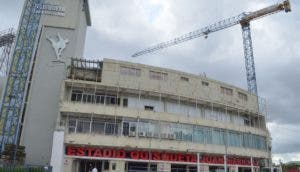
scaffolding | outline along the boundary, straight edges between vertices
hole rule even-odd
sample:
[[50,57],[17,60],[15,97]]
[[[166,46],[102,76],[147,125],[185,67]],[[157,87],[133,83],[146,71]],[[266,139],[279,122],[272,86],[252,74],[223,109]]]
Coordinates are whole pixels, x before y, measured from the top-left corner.
[[[12,57],[9,68],[6,85],[4,90],[1,105],[0,118],[1,140],[0,144],[1,156],[4,149],[4,146],[8,144],[18,145],[19,141],[21,126],[22,126],[21,122],[24,111],[25,105],[25,100],[26,94],[28,87],[28,79],[30,75],[32,68],[32,59],[34,58],[36,50],[38,38],[40,33],[40,28],[41,8],[37,8],[44,3],[44,0],[26,0],[24,6],[17,34],[15,46],[13,52]],[[13,163],[16,158],[17,154],[17,150],[14,150]]]
[[0,76],[7,76],[8,74],[9,65],[10,61],[10,54],[13,43],[15,39],[15,32],[13,28],[11,28],[4,30],[0,31],[0,49],[1,47],[0,53],[1,51],[0,60]]
[[[110,86],[100,83],[102,79],[96,79],[95,74],[102,74],[103,61],[93,61],[82,59],[72,59],[68,79],[65,83],[65,90],[64,101],[67,103],[76,103],[77,105],[84,104],[96,105],[95,108],[101,106],[111,107],[114,108],[114,120],[109,118],[109,126],[117,126],[118,122],[126,120],[128,118],[118,115],[119,108],[125,107],[131,109],[136,109],[137,117],[134,122],[144,124],[141,126],[147,126],[143,122],[142,111],[146,109],[151,113],[151,111],[156,112],[175,114],[174,118],[179,118],[179,116],[183,116],[191,120],[197,120],[201,119],[211,121],[217,121],[221,123],[238,126],[239,130],[237,133],[242,137],[246,137],[248,132],[249,127],[259,129],[265,130],[264,114],[246,109],[237,105],[230,105],[226,103],[216,102],[212,100],[207,100],[201,99],[194,94],[196,97],[187,97],[183,95],[174,95],[163,91],[159,88],[151,91],[141,88],[140,82],[136,88],[128,88],[123,85],[121,80],[122,76],[120,76],[121,71],[119,72],[119,77],[116,84],[114,86]],[[68,117],[75,115],[79,115],[80,117],[85,119],[90,133],[92,133],[91,125],[98,116],[93,112],[90,114],[82,114],[62,113]],[[232,131],[225,129],[216,128],[215,131],[225,132],[228,136]],[[152,109],[147,108],[144,103],[149,102],[156,101],[155,105],[152,104]],[[100,126],[104,127],[103,131],[106,131],[105,126],[107,121],[103,120]],[[134,101],[135,106],[129,105],[128,103],[129,99],[127,96],[131,97],[130,101]],[[160,118],[162,117],[158,115],[156,119],[160,124],[164,123]],[[174,104],[178,108],[173,109],[170,104]],[[139,127],[137,127],[135,137],[139,132]],[[62,124],[66,125],[68,122],[63,120]],[[158,138],[162,138],[167,137],[157,135]],[[200,88],[197,86],[194,91],[196,94],[196,90]],[[112,96],[114,101],[106,101],[111,99]],[[123,98],[127,99],[125,103]],[[86,81],[93,81],[91,82],[84,82]],[[249,136],[252,141],[253,138]],[[174,111],[176,109],[179,111]]]

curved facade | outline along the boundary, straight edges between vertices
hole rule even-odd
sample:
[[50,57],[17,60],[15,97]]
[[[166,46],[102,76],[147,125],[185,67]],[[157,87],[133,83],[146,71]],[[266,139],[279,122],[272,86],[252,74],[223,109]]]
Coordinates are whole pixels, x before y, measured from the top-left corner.
[[[86,171],[95,166],[99,171],[164,171],[168,172],[193,171],[224,171],[225,167],[229,171],[256,171],[264,165],[269,156],[269,136],[265,120],[265,106],[259,103],[259,98],[244,90],[222,82],[210,79],[204,76],[195,75],[173,70],[109,59],[101,61],[90,61],[79,59],[73,59],[69,68],[68,76],[62,85],[58,131],[61,135],[54,135],[54,140],[63,140],[63,148],[65,148],[64,165],[64,171]],[[53,150],[59,149],[54,146]]]

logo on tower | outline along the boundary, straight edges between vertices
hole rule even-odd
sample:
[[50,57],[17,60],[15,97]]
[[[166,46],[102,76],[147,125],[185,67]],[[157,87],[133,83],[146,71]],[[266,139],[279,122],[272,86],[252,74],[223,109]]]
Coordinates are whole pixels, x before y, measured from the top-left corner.
[[61,56],[63,51],[66,47],[66,46],[69,42],[69,40],[67,39],[63,39],[59,33],[58,33],[56,37],[58,38],[58,40],[50,37],[47,35],[46,34],[47,41],[48,39],[51,43],[54,50],[56,54],[57,59],[58,61],[61,60]]

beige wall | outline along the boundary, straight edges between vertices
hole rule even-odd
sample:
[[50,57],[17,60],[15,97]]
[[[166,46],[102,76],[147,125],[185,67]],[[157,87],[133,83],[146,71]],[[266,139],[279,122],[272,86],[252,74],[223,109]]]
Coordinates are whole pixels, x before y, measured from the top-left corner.
[[[119,61],[114,60],[110,59],[104,59],[102,75],[102,84],[110,86],[118,86],[128,88],[145,90],[150,91],[154,91],[163,93],[167,93],[180,96],[207,100],[213,102],[219,102],[223,104],[236,105],[248,110],[256,112],[258,111],[257,96],[250,94],[246,91],[241,89],[219,81],[213,80],[203,76],[190,74],[178,71],[139,64]],[[141,76],[139,77],[124,75],[120,75],[120,66],[131,67],[141,69]],[[162,72],[168,74],[168,81],[161,81],[149,79],[149,70],[154,71]],[[224,95],[220,93],[220,86],[233,89],[233,96]],[[248,101],[243,101],[238,98],[238,92],[243,92],[241,93],[247,94]],[[181,76],[189,78],[189,82],[185,82],[180,80]],[[209,83],[209,86],[202,86],[202,81],[205,81]]]
[[[239,88],[201,76],[194,75],[168,69],[164,69],[155,67],[107,59],[104,59],[103,64],[102,78],[101,82],[95,82],[79,80],[66,80],[62,88],[60,107],[60,113],[85,114],[92,114],[96,118],[105,115],[115,117],[125,117],[174,122],[219,128],[269,137],[268,131],[263,126],[261,129],[247,126],[237,125],[230,123],[205,119],[193,116],[177,115],[165,112],[154,112],[131,108],[125,108],[117,106],[106,106],[99,104],[87,104],[70,102],[70,87],[79,87],[88,89],[111,90],[117,91],[121,89],[122,94],[139,94],[141,91],[153,96],[161,95],[170,98],[179,98],[194,103],[195,101],[200,104],[211,103],[215,105],[239,110],[248,112],[252,115],[263,115],[258,113],[258,106],[257,97]],[[225,145],[202,144],[182,141],[158,139],[131,137],[115,136],[88,134],[73,134],[65,134],[65,144],[100,146],[107,147],[123,147],[130,148],[162,150],[186,152],[190,150],[197,152],[212,154],[229,154],[238,156],[242,156],[264,158],[268,158],[268,154],[266,151],[253,149],[233,147],[225,148]],[[141,77],[120,75],[120,66],[132,67],[141,69]],[[168,81],[163,81],[153,80],[149,78],[149,72],[150,70],[168,73]],[[221,94],[220,86],[232,89],[234,94],[231,96]],[[246,94],[249,101],[244,101],[238,98],[238,92]],[[189,78],[189,82],[184,82],[180,80],[181,76]],[[209,86],[203,86],[202,81],[208,82]],[[264,120],[260,121],[265,124]]]

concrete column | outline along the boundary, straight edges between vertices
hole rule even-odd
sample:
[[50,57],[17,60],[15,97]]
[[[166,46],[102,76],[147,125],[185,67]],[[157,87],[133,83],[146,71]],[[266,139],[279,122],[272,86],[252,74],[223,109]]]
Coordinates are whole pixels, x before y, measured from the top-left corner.
[[200,172],[200,153],[197,153],[197,172]]
[[224,155],[224,172],[227,172],[227,155]]
[[229,172],[238,172],[238,166],[230,166],[229,168]]
[[209,170],[209,166],[207,165],[201,165],[200,170],[200,172],[208,172]]
[[169,163],[164,163],[166,162],[162,163],[158,163],[157,166],[157,171],[160,172],[171,172],[171,164]]
[[189,167],[187,164],[186,168],[186,172],[190,172]]
[[253,159],[253,157],[251,157],[251,172],[254,172]]
[[66,172],[78,172],[79,168],[79,166],[78,161],[76,161],[72,158],[65,158],[64,160],[64,164],[63,171]]
[[[124,172],[125,170],[125,161],[110,161],[110,172]],[[114,168],[115,165],[115,170]]]
[[55,131],[54,130],[53,138],[52,151],[50,164],[53,168],[53,172],[61,172],[63,171],[64,163],[64,131],[63,129],[59,129]]

